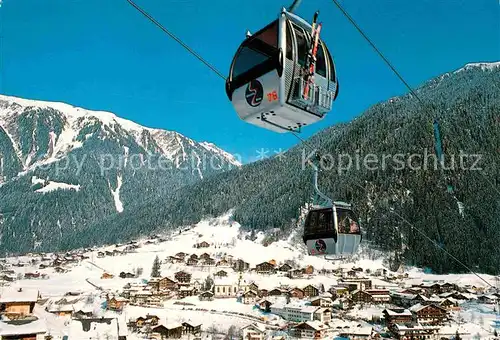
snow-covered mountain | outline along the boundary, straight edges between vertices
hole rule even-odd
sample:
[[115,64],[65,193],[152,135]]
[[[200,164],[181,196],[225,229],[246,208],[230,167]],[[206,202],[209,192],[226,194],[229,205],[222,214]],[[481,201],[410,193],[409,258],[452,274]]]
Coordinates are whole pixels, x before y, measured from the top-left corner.
[[[62,103],[44,102],[0,95],[0,198],[0,247],[7,246],[12,251],[42,246],[57,245],[52,236],[57,235],[60,240],[66,228],[83,231],[87,224],[95,222],[111,214],[120,213],[150,197],[155,197],[170,193],[185,185],[191,184],[211,174],[242,166],[235,157],[211,143],[195,141],[174,131],[149,128],[121,118],[110,112],[92,111]],[[9,241],[19,239],[18,235],[26,235],[22,242],[24,246]],[[43,241],[46,235],[52,235],[48,244]]]
[[[63,159],[73,150],[82,147],[86,141],[94,137],[103,141],[107,139],[122,142],[127,139],[141,149],[144,154],[159,154],[172,161],[177,168],[191,156],[199,159],[207,153],[230,165],[237,166],[242,165],[233,156],[211,143],[204,142],[199,143],[176,132],[143,127],[131,121],[121,118],[110,112],[98,111],[92,111],[62,103],[38,101],[0,95],[0,134],[3,135],[2,144],[3,148],[14,151],[10,158],[2,157],[4,170],[12,166],[12,170],[30,171],[40,166]],[[5,180],[12,177],[12,171],[7,171],[1,174]],[[194,168],[201,179],[203,172],[197,163]],[[124,156],[127,150],[124,145]]]

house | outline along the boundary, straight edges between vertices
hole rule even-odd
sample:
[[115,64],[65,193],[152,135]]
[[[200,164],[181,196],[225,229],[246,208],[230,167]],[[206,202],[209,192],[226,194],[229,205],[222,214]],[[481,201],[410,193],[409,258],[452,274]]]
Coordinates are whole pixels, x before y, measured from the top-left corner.
[[339,284],[344,286],[348,288],[349,292],[353,292],[355,290],[367,290],[372,289],[372,283],[371,279],[367,278],[341,278],[343,279],[339,280]]
[[281,272],[287,272],[293,269],[292,268],[289,264],[286,263],[281,266],[280,266],[278,270]]
[[269,293],[270,292],[266,289],[259,289],[259,296],[263,297],[267,297]]
[[233,262],[233,269],[236,271],[245,271],[249,269],[250,268],[250,264],[240,259],[239,259]]
[[128,301],[128,299],[121,297],[112,297],[112,298],[107,300],[107,309],[117,311],[121,311]]
[[309,265],[303,270],[304,274],[309,275],[315,274],[314,273],[314,267],[311,265]]
[[496,295],[490,294],[492,295],[482,295],[478,297],[478,301],[485,304],[496,304],[499,299]]
[[225,259],[223,259],[219,261],[216,263],[217,268],[218,267],[225,267],[229,266],[229,262]]
[[208,242],[204,241],[202,242],[197,244],[196,247],[199,248],[206,248],[210,247],[210,244]]
[[248,325],[241,328],[242,336],[243,334],[243,339],[248,340],[264,340],[266,334],[266,330],[265,327],[259,324],[254,323]]
[[202,301],[212,301],[214,297],[214,295],[213,293],[209,291],[206,291],[199,294],[199,300]]
[[63,317],[66,316],[70,316],[73,314],[74,310],[72,305],[70,304],[64,304],[50,303],[50,305],[46,307],[46,311],[52,314]]
[[1,293],[0,298],[0,311],[5,315],[12,319],[15,318],[27,316],[32,314],[36,302],[40,296],[38,290],[32,289],[27,289],[20,288],[16,289],[11,289],[5,290]]
[[183,334],[188,334],[197,335],[201,333],[201,324],[192,324],[185,322],[182,323],[183,329]]
[[287,277],[292,278],[290,279],[297,278],[302,278],[304,273],[302,269],[293,269],[287,272]]
[[192,259],[199,260],[199,258],[197,254],[193,254],[188,258]]
[[449,311],[456,310],[460,310],[459,303],[457,300],[450,297],[448,298],[446,298],[439,302],[439,306]]
[[211,258],[207,258],[207,259],[202,260],[202,265],[207,266],[215,266],[215,260]]
[[154,326],[158,325],[159,321],[159,318],[155,315],[153,315],[147,314],[146,317],[139,317],[136,319],[131,321],[129,324],[132,328],[142,328],[142,327],[147,325]]
[[313,317],[313,319],[319,321],[323,323],[328,323],[331,321],[332,317],[332,312],[330,308],[319,308],[314,312]]
[[262,262],[264,263],[257,264],[255,268],[255,271],[260,274],[270,274],[274,272],[275,271],[275,267],[271,264],[268,262]]
[[255,304],[258,299],[258,295],[255,291],[251,290],[246,292],[245,292],[242,297],[242,302],[245,304]]
[[314,313],[320,308],[312,306],[308,306],[289,304],[284,305],[282,304],[272,304],[271,307],[271,313],[281,316],[283,319],[294,322],[301,322],[310,321],[314,320]]
[[195,291],[194,287],[181,287],[179,290],[179,296],[181,299],[189,296],[193,296],[196,295],[196,289]]
[[176,280],[181,283],[189,283],[191,280],[191,274],[183,271],[180,271],[174,274],[175,280]]
[[106,272],[105,272],[101,275],[101,279],[110,279],[114,278],[114,275]]
[[120,272],[119,277],[124,279],[127,278],[134,278],[137,276],[133,273],[127,272]]
[[373,302],[372,295],[369,293],[365,291],[361,290],[355,290],[351,295],[351,300],[356,303],[371,303]]
[[416,323],[411,324],[395,324],[391,329],[392,333],[399,339],[430,339],[434,338],[439,331],[440,327],[436,326],[423,325]]
[[332,307],[332,301],[330,298],[320,297],[316,297],[310,300],[312,306],[321,307]]
[[169,277],[165,277],[158,280],[157,284],[157,288],[159,291],[166,290],[177,290],[178,288],[178,284],[174,281],[168,278]]
[[299,299],[303,299],[305,296],[305,294],[303,290],[299,288],[295,287],[289,291],[291,297]]
[[271,308],[272,302],[266,299],[260,299],[256,304],[261,311],[267,312],[271,312]]
[[319,294],[319,289],[316,287],[312,285],[307,285],[307,286],[303,288],[304,294],[304,296],[309,297],[317,297]]
[[204,260],[211,258],[209,257],[211,256],[207,253],[202,253],[204,254],[200,255],[199,259]]
[[93,316],[93,308],[91,307],[85,307],[78,309],[79,310],[73,312],[73,317],[76,318],[89,318]]
[[180,252],[176,254],[175,255],[176,258],[184,259],[187,255],[187,254],[183,252]]
[[381,338],[378,334],[374,332],[372,327],[371,326],[368,326],[364,327],[351,327],[347,329],[343,330],[339,333],[339,336],[343,338],[347,338],[351,340],[357,340],[372,339]]
[[155,327],[151,330],[152,335],[156,336],[157,339],[161,339],[176,338],[181,338],[183,333],[183,326],[180,324],[168,324],[166,325],[159,325]]
[[432,304],[426,305],[417,304],[411,307],[410,310],[415,316],[417,322],[421,324],[434,325],[439,325],[443,323],[447,318],[447,311],[443,308]]
[[295,338],[315,339],[327,339],[330,328],[324,324],[319,321],[315,320],[311,321],[303,322],[297,325],[292,327],[291,332]]
[[189,258],[186,263],[189,266],[194,266],[198,265],[198,260],[193,258]]
[[101,251],[100,250],[97,254],[97,258],[104,258],[105,257],[105,253]]
[[384,309],[382,313],[386,322],[386,324],[390,327],[391,325],[398,324],[406,324],[411,322],[413,317],[413,316],[410,310],[401,308],[397,308],[399,309]]
[[280,296],[284,293],[282,289],[278,288],[273,288],[275,289],[270,290],[267,295],[268,296]]
[[54,268],[54,271],[57,273],[64,273],[68,272],[68,270],[59,266],[58,266]]
[[4,321],[0,322],[0,339],[11,340],[44,340],[47,332],[47,327],[44,321],[38,319],[28,321],[24,320],[20,320]]
[[247,290],[252,290],[256,292],[260,291],[259,290],[259,288],[257,284],[253,282],[249,284],[247,288]]

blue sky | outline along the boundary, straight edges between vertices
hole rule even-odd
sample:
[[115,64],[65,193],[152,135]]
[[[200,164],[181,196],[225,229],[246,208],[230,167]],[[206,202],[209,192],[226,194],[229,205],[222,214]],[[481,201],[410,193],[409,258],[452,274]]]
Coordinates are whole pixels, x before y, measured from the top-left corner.
[[[240,154],[246,162],[255,158],[259,149],[275,150],[288,148],[298,142],[291,134],[278,134],[249,125],[239,120],[224,92],[224,82],[137,12],[124,0],[3,0],[0,21],[3,39],[1,48],[0,93],[34,99],[60,101],[95,110],[107,110],[146,126],[174,130],[200,141],[213,142],[230,152]],[[345,7],[413,87],[430,78],[460,67],[468,62],[500,60],[500,3],[496,0],[343,0]],[[225,74],[236,50],[244,37],[246,29],[257,30],[275,18],[281,7],[290,3],[273,0],[238,1],[234,0],[135,0],[139,4]],[[322,122],[303,130],[304,138],[339,121],[347,121],[360,114],[372,104],[406,92],[404,87],[329,0],[304,0],[297,13],[309,19],[318,8],[323,26],[322,36],[335,58],[341,89],[333,111]]]

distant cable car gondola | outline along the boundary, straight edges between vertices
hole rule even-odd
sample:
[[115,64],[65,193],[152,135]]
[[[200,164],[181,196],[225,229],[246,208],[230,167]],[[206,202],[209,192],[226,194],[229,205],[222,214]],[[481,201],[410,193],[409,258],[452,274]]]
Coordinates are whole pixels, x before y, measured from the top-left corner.
[[333,202],[324,194],[319,190],[317,180],[319,170],[317,166],[310,161],[310,163],[314,170],[314,187],[317,197],[321,202],[314,205],[312,209],[307,214],[304,226],[303,240],[307,247],[309,255],[335,255],[339,256],[346,255],[352,255],[358,250],[362,237],[358,219],[352,209],[350,204],[342,202]]
[[316,24],[317,12],[312,25],[284,8],[278,19],[254,34],[248,34],[234,56],[226,83],[226,92],[240,118],[249,123],[277,132],[299,131],[301,127],[312,124],[322,119],[332,108],[332,104],[338,93],[338,83],[333,59],[326,45],[319,37],[322,24]]

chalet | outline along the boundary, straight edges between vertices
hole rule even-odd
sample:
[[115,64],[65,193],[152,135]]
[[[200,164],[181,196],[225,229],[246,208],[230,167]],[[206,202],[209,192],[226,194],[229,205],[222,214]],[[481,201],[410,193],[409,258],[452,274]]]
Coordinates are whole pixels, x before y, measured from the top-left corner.
[[39,319],[33,320],[21,320],[23,321],[18,320],[4,321],[0,322],[0,339],[11,340],[41,340],[46,339],[47,327],[45,322]]
[[282,289],[278,288],[275,288],[269,291],[268,292],[267,296],[280,296],[284,294],[284,291]]
[[73,317],[76,318],[89,318],[93,316],[93,308],[91,307],[83,307],[85,308],[81,308],[73,312]]
[[120,272],[119,277],[124,279],[127,278],[134,278],[137,276],[133,273],[129,272]]
[[371,279],[365,278],[341,278],[343,279],[339,280],[339,284],[344,286],[347,287],[350,292],[352,292],[355,290],[365,290],[372,289],[372,283]]
[[389,303],[391,299],[391,298],[390,294],[388,290],[383,290],[370,289],[365,291],[372,296],[372,303]]
[[329,298],[319,297],[317,297],[310,300],[312,306],[321,307],[332,307],[332,300]]
[[193,254],[188,258],[193,259],[199,260],[199,258],[197,254]]
[[417,322],[421,324],[434,325],[439,325],[443,323],[447,318],[447,311],[443,308],[432,304],[430,305],[424,305],[418,304],[411,307],[410,310],[415,316]]
[[314,267],[312,265],[308,265],[308,266],[304,268],[303,272],[305,273],[303,274],[310,275],[314,274]]
[[185,322],[183,324],[182,322],[183,330],[183,334],[188,334],[197,335],[201,334],[201,324],[192,324]]
[[207,259],[202,260],[203,265],[206,266],[215,266],[215,260],[211,258],[207,258]]
[[36,301],[40,298],[39,290],[18,288],[19,289],[13,289],[5,290],[1,293],[0,300],[0,311],[11,318],[23,317],[32,314]]
[[401,307],[409,307],[413,305],[414,303],[412,302],[413,300],[416,296],[415,294],[410,294],[399,292],[390,292],[391,300],[394,305]]
[[342,285],[333,285],[329,288],[328,292],[334,297],[344,296],[348,295],[349,291],[347,287]]
[[178,288],[178,284],[174,281],[168,278],[169,277],[166,277],[159,279],[157,283],[157,288],[159,291],[166,290],[177,290]]
[[42,263],[39,265],[39,269],[45,269],[51,266],[48,264]]
[[280,266],[278,270],[281,272],[287,272],[293,269],[292,268],[289,264],[286,263],[281,266]]
[[255,304],[258,299],[258,295],[255,291],[251,290],[246,292],[245,292],[242,297],[242,302],[245,304]]
[[275,271],[275,267],[271,264],[268,262],[262,262],[264,263],[257,264],[255,268],[255,271],[260,274],[270,274],[274,272]]
[[207,253],[203,253],[199,258],[203,260],[209,259],[210,257],[211,256]]
[[357,277],[357,272],[353,270],[350,270],[346,272],[347,277],[353,277],[353,278]]
[[202,242],[197,244],[196,248],[206,248],[210,247],[210,244],[208,242],[204,241]]
[[105,251],[105,255],[108,256],[114,256],[114,253],[111,251]]
[[391,329],[392,333],[399,339],[430,339],[435,338],[439,331],[440,327],[438,326],[421,325],[421,324],[416,323],[414,324],[395,324]]
[[159,325],[155,327],[151,330],[152,335],[157,336],[155,337],[161,339],[176,338],[181,338],[182,336],[183,330],[183,326],[179,324],[172,324],[168,325]]
[[194,266],[198,265],[198,260],[193,258],[189,258],[186,263],[189,266]]
[[354,340],[375,339],[380,338],[380,335],[379,335],[375,332],[371,326],[366,326],[364,327],[351,327],[347,329],[342,330],[339,334],[339,337]]
[[217,268],[218,267],[225,267],[229,266],[229,262],[225,259],[223,259],[219,261],[216,263]]
[[439,306],[449,311],[454,310],[459,310],[459,304],[457,300],[450,297],[448,298],[446,298],[439,302]]
[[50,305],[45,308],[46,311],[52,314],[54,314],[58,316],[70,316],[73,314],[74,310],[72,305],[70,304],[64,304],[50,303]]
[[101,275],[101,279],[110,279],[114,278],[114,275],[106,272],[105,272]]
[[184,261],[184,258],[173,256],[169,256],[166,258],[166,262],[169,263],[175,264],[176,263],[180,263]]
[[247,290],[254,290],[252,291],[258,292],[259,290],[259,288],[257,284],[253,282],[249,284]]
[[430,299],[428,298],[422,294],[417,294],[410,300],[410,304],[412,305],[421,304],[427,304],[427,301]]
[[27,273],[25,273],[24,276],[25,279],[37,279],[41,277],[41,274],[38,272],[33,273],[29,272]]
[[366,291],[360,290],[355,290],[351,295],[351,300],[356,303],[373,303],[373,298],[371,294]]
[[180,252],[176,254],[175,255],[176,258],[184,259],[187,255],[187,254],[183,252]]
[[269,293],[270,292],[266,289],[259,289],[259,296],[262,297],[267,297]]
[[214,297],[214,295],[213,293],[209,291],[205,291],[198,295],[200,301],[212,301]]
[[317,320],[323,323],[328,323],[331,321],[332,317],[332,312],[330,308],[320,307],[322,308],[319,308],[314,312],[313,317],[314,320]]
[[181,287],[179,290],[179,296],[181,299],[189,296],[193,296],[196,295],[196,289],[195,291],[194,287]]
[[386,324],[390,327],[395,324],[406,324],[411,322],[413,317],[412,312],[407,309],[400,308],[398,309],[385,309],[382,313],[385,320]]
[[292,279],[297,278],[302,278],[304,273],[302,269],[293,269],[288,271],[286,276]]
[[291,297],[295,298],[302,299],[305,297],[305,294],[303,290],[299,288],[295,287],[289,291]]
[[250,268],[250,264],[240,259],[239,259],[233,262],[233,269],[237,271],[245,271],[249,269]]
[[259,308],[262,311],[267,312],[271,312],[271,308],[272,302],[266,299],[260,299],[256,304]]
[[180,271],[174,274],[175,280],[176,280],[181,283],[189,283],[191,280],[191,274],[183,271]]
[[493,304],[498,303],[496,302],[500,300],[499,299],[496,295],[490,294],[492,295],[482,295],[478,297],[478,301],[482,303],[489,304]]
[[307,286],[303,288],[304,294],[304,296],[309,297],[317,297],[319,294],[319,289],[316,287],[312,285],[307,285]]
[[128,299],[121,297],[113,297],[107,301],[107,309],[115,311],[121,311],[128,301]]
[[155,315],[153,315],[147,314],[146,317],[139,317],[133,321],[134,327],[135,328],[142,328],[142,327],[147,325],[151,326],[155,326],[159,324],[159,317]]
[[54,268],[54,271],[57,273],[64,273],[68,272],[68,270],[62,267],[58,266]]
[[254,340],[264,340],[266,334],[266,330],[265,327],[259,324],[253,323],[241,328],[242,336],[243,334],[243,339]]
[[294,337],[298,338],[315,339],[326,339],[328,335],[329,327],[319,321],[315,320],[313,321],[309,321],[303,322],[297,325],[292,327],[291,331]]
[[441,284],[437,282],[424,282],[419,286],[431,295],[432,294],[439,294],[443,293],[441,290]]

